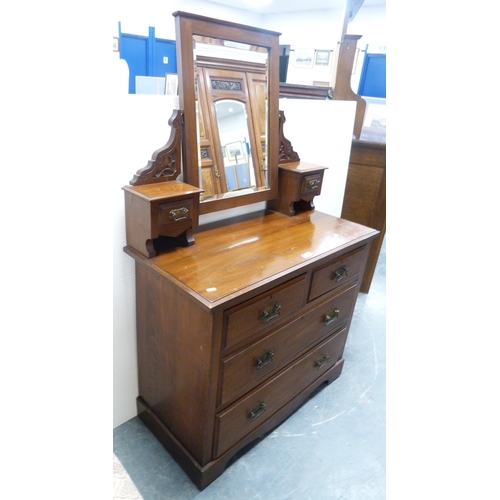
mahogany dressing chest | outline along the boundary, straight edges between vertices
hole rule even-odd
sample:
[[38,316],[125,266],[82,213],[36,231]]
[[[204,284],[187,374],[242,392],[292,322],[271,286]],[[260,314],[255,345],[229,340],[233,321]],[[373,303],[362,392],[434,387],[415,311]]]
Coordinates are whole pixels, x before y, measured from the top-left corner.
[[[343,352],[370,245],[379,231],[314,210],[313,197],[320,193],[324,168],[302,163],[283,134],[284,118],[278,109],[277,53],[278,33],[178,12],[176,14],[181,107],[170,119],[171,134],[168,143],[154,153],[151,161],[124,187],[127,236],[126,253],[135,259],[139,386],[138,415],[201,490],[218,477],[238,450],[273,429],[296,410],[320,385],[334,381],[342,373]],[[198,215],[265,201],[268,208],[200,226]],[[235,42],[249,47],[250,60],[242,60],[235,52]],[[235,119],[222,104],[234,110],[241,103],[241,116]],[[218,52],[223,45],[230,49],[224,62]],[[243,132],[235,131],[243,123]]]

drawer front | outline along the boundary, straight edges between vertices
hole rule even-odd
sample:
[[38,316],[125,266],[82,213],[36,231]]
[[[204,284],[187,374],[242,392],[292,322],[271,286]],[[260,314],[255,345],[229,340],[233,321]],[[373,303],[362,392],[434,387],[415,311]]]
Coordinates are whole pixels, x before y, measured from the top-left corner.
[[279,369],[289,362],[299,353],[347,321],[352,313],[356,297],[355,293],[356,283],[352,286],[319,305],[308,313],[274,332],[243,350],[222,360],[221,364],[222,382],[221,388],[220,405],[240,396],[254,387],[270,373]]
[[223,344],[223,348],[227,348],[237,344],[245,339],[258,332],[273,326],[279,319],[287,316],[301,307],[305,286],[305,274],[253,299],[231,309],[225,313],[225,318],[227,322]]
[[216,434],[215,457],[219,456],[264,422],[285,405],[294,397],[336,364],[341,358],[347,335],[347,327],[343,329],[312,350],[298,361],[280,373],[251,394],[222,412],[216,415]]
[[323,176],[323,171],[318,173],[304,176],[302,180],[301,191],[301,195],[305,195],[309,194],[318,195],[321,193],[322,180]]
[[193,200],[191,198],[174,202],[159,204],[158,207],[158,233],[165,236],[177,236],[187,229],[192,228],[193,206]]
[[330,264],[313,272],[311,286],[308,300],[310,301],[342,285],[349,280],[359,275],[363,263],[364,247],[344,255]]

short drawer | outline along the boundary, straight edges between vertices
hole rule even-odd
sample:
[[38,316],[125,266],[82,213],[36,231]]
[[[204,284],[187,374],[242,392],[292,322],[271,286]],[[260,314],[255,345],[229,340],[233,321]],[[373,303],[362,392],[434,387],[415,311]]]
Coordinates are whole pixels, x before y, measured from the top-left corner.
[[283,367],[301,352],[347,321],[352,313],[356,297],[356,283],[352,286],[319,305],[303,316],[281,328],[241,351],[222,360],[221,364],[222,382],[221,386],[220,405],[235,399],[254,387],[270,373]]
[[321,191],[322,182],[323,176],[323,171],[315,174],[309,175],[304,176],[302,180],[301,189],[301,195],[310,195],[308,194],[320,195]]
[[272,378],[260,388],[220,413],[216,415],[216,442],[214,451],[216,457],[222,454],[272,416],[298,394],[336,364],[341,359],[347,335],[347,328],[344,328],[326,341],[312,350],[298,361]]
[[297,310],[301,307],[305,289],[305,274],[297,278],[275,288],[268,292],[235,307],[229,310],[225,314],[225,335],[223,341],[223,349],[237,344],[248,337],[256,333],[274,325],[279,319],[284,317]]
[[169,236],[178,236],[187,229],[192,228],[193,206],[193,200],[190,198],[187,199],[168,203],[158,204],[158,231],[160,235]]
[[342,285],[349,280],[359,275],[363,263],[364,247],[361,248],[342,256],[326,266],[316,270],[313,273],[310,291],[308,300],[310,301]]

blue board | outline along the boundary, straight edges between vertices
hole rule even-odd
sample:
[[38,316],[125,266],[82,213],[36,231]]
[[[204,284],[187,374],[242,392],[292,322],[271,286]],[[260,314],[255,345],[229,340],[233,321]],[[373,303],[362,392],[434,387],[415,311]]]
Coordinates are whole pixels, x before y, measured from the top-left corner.
[[386,98],[386,54],[377,54],[365,53],[358,91],[358,95],[370,97]]
[[155,37],[155,28],[150,26],[148,36],[135,35],[121,32],[121,23],[119,23],[119,36],[120,58],[127,62],[129,69],[129,94],[136,94],[135,80],[137,76],[144,76],[165,77],[166,73],[177,73],[176,48],[176,44],[174,40],[161,39]]

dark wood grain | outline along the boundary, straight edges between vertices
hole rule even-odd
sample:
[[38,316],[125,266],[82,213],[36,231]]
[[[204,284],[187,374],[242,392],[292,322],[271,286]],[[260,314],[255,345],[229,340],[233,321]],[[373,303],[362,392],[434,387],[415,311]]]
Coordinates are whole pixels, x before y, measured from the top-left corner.
[[381,142],[353,140],[349,164],[341,217],[378,229],[380,233],[373,241],[361,285],[361,292],[369,293],[371,283],[386,230],[386,144]]
[[[349,319],[356,300],[356,288],[354,284],[318,306],[258,341],[251,344],[244,349],[223,359],[221,377],[222,381],[221,398],[221,404],[233,401],[257,383],[273,374],[294,358],[299,356],[308,348],[340,325],[345,325]],[[261,368],[257,370],[256,359],[272,350],[272,360]],[[325,316],[334,308],[339,310],[338,316],[330,323],[326,325]]]
[[136,294],[137,312],[139,383],[139,393],[156,415],[164,422],[168,422],[169,429],[200,464],[204,465],[210,457],[207,451],[206,440],[210,443],[213,424],[209,416],[215,412],[215,377],[217,377],[217,367],[211,365],[220,343],[220,335],[214,334],[214,318],[194,303],[187,303],[188,299],[181,294],[176,293],[175,287],[167,280],[163,279],[146,267],[136,265]]
[[190,184],[200,186],[198,167],[198,143],[195,92],[195,84],[193,48],[193,35],[229,40],[263,47],[268,50],[268,74],[267,78],[268,102],[268,118],[267,157],[269,189],[258,189],[254,192],[240,196],[226,197],[217,196],[200,204],[200,215],[220,210],[233,208],[247,204],[266,201],[277,198],[278,192],[279,111],[278,107],[279,95],[279,33],[255,27],[223,21],[184,12],[175,12],[176,32],[176,42],[179,82],[179,97],[180,107],[183,111],[185,124],[183,158],[185,181]]
[[279,170],[279,183],[280,191],[279,198],[270,203],[271,208],[286,215],[295,215],[299,211],[307,211],[314,210],[314,198],[320,195],[323,182],[324,171],[328,168],[325,167],[301,161],[280,163]]
[[[176,237],[183,233],[184,237],[179,241],[185,246],[195,243],[190,232],[198,226],[199,200],[199,194],[202,190],[193,186],[177,181],[165,182],[123,187],[125,195],[126,237],[127,245],[148,258],[157,255],[155,246],[160,236]],[[171,221],[166,222],[164,211],[166,207],[170,207],[169,211],[176,208],[189,208],[187,220]]]
[[[217,415],[216,424],[216,438],[214,454],[217,458],[247,434],[251,432],[281,408],[285,406],[297,393],[303,390],[317,379],[341,358],[346,338],[345,332],[332,336],[318,347],[312,350],[309,354],[290,366],[268,382],[260,386],[258,390],[251,392],[239,402]],[[249,412],[263,402],[267,405],[265,411],[255,419],[249,418]],[[319,368],[317,364],[325,355],[329,360]]]
[[353,130],[353,134],[358,140],[361,134],[366,107],[366,101],[352,90],[351,83],[351,78],[353,66],[356,54],[357,42],[362,35],[344,34],[341,44],[336,74],[336,79],[333,91],[333,99],[338,100],[356,101],[356,107],[355,120]]
[[214,229],[196,232],[196,244],[188,248],[177,248],[151,259],[151,264],[161,269],[178,280],[203,299],[207,305],[213,306],[247,288],[264,283],[271,278],[288,273],[322,257],[335,254],[356,243],[360,244],[376,235],[378,232],[356,223],[315,211],[291,217],[275,212],[269,212],[246,221],[231,223]]
[[304,85],[280,82],[279,86],[280,98],[292,98],[309,99],[324,100],[332,98],[332,88],[330,87]]

